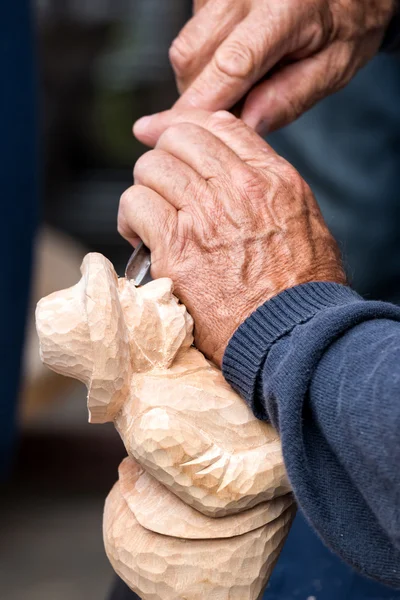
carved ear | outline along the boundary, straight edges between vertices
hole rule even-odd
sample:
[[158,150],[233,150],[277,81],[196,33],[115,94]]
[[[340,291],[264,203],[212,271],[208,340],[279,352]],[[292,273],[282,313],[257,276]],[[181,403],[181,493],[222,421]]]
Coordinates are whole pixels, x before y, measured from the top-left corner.
[[116,416],[128,394],[131,372],[131,364],[128,333],[118,295],[118,279],[112,264],[103,255],[92,253],[86,256],[82,264],[81,270],[84,281],[84,303],[89,331],[92,350],[93,369],[88,390],[88,399],[89,421],[99,423],[110,421]]

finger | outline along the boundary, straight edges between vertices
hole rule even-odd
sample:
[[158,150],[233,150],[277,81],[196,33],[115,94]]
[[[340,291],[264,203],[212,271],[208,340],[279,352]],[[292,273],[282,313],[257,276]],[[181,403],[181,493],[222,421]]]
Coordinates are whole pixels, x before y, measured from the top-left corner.
[[189,166],[172,155],[160,149],[156,149],[142,155],[136,163],[134,171],[134,175],[135,183],[145,186],[152,189],[165,199],[178,210],[185,208],[194,198],[197,198],[205,192],[206,185],[204,180]]
[[207,122],[204,126],[233,151],[245,163],[257,168],[262,168],[267,166],[274,160],[282,160],[270,146],[253,130],[242,121],[227,111],[217,111],[208,117]]
[[118,231],[125,239],[133,245],[137,245],[139,238],[153,252],[157,252],[160,240],[164,240],[167,231],[168,235],[172,235],[177,221],[177,212],[175,208],[157,193],[152,190],[140,185],[134,185],[124,192],[120,200],[118,216]]
[[134,133],[141,141],[150,145],[154,145],[165,130],[169,127],[183,122],[196,124],[208,130],[231,148],[241,159],[249,164],[256,163],[259,167],[259,162],[277,156],[274,150],[267,144],[250,128],[241,121],[226,111],[218,111],[214,113],[197,109],[179,111],[174,109],[152,116],[150,125],[145,124],[144,133],[139,120],[134,127]]
[[231,2],[231,0],[209,2],[196,12],[195,16],[186,24],[172,44],[169,53],[170,61],[176,76],[178,89],[182,93],[199,74],[209,61],[216,50],[221,43],[244,17],[244,2]]
[[201,177],[207,181],[215,177],[229,179],[234,177],[235,171],[243,168],[243,163],[235,153],[219,139],[209,131],[193,123],[182,123],[171,126],[161,135],[157,144],[157,148],[166,151],[188,165],[198,173]]
[[186,110],[173,109],[147,116],[141,118],[134,123],[133,130],[134,135],[139,141],[148,146],[153,147],[157,144],[159,138],[166,129],[172,125],[184,122],[194,122],[196,113],[201,120],[202,116],[205,120],[210,113],[207,111],[203,111],[198,109]]
[[258,11],[253,11],[240,23],[218,48],[209,62],[197,78],[176,103],[175,107],[196,107],[208,110],[228,109],[247,93],[254,83],[258,80],[281,59],[283,55],[292,50],[290,46],[291,41],[291,19],[286,18],[278,19],[278,14],[273,18],[269,27],[259,28],[259,22],[260,16]]
[[285,67],[270,78],[256,87],[247,97],[241,116],[245,123],[261,135],[284,126],[292,122],[321,99],[344,85],[351,75],[345,76],[341,82],[338,77],[334,64],[347,64],[349,49],[347,44],[335,43],[323,52]]

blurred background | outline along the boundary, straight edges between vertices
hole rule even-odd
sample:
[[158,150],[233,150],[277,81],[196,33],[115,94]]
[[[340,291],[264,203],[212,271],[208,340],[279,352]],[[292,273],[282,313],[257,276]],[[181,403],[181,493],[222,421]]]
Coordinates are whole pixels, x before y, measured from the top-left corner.
[[[0,233],[0,335],[2,396],[0,403],[0,600],[106,600],[114,577],[103,550],[101,524],[104,499],[117,477],[117,467],[125,452],[112,426],[88,426],[84,387],[54,374],[41,365],[34,325],[34,308],[38,298],[77,282],[82,258],[89,251],[103,252],[122,274],[131,249],[117,234],[116,221],[120,195],[132,182],[132,167],[144,148],[131,136],[132,123],[140,116],[171,107],[176,97],[174,78],[168,62],[168,46],[191,14],[191,0],[14,0],[2,5],[0,28],[0,185],[1,194]],[[327,99],[290,126],[268,137],[271,144],[296,167],[312,188],[343,254],[348,275],[353,287],[366,297],[400,302],[400,204],[397,197],[400,186],[400,71],[397,58],[379,55],[346,88]],[[319,580],[312,580],[312,599],[320,594]],[[286,570],[279,562],[273,577],[282,579]],[[313,548],[303,536],[301,547]],[[319,545],[315,553],[324,558]]]
[[[132,167],[144,149],[132,136],[132,122],[142,115],[170,107],[176,96],[176,88],[168,60],[169,45],[191,13],[191,0],[97,0],[38,0],[30,5],[33,12],[36,87],[39,148],[39,214],[36,220],[33,278],[23,365],[22,389],[18,412],[19,431],[14,460],[0,499],[0,600],[99,600],[106,597],[112,581],[112,572],[104,553],[101,526],[104,499],[117,477],[117,466],[125,453],[113,426],[88,426],[84,387],[77,382],[60,377],[44,368],[40,362],[33,318],[34,307],[39,297],[77,282],[82,256],[91,249],[104,253],[122,274],[131,249],[117,234],[116,219],[120,195],[132,182]],[[15,19],[19,30],[26,22],[21,3],[21,9]]]

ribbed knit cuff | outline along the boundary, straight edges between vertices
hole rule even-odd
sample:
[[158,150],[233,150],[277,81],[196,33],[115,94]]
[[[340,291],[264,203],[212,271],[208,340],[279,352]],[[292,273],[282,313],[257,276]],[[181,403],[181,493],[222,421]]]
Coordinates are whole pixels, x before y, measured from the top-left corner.
[[253,404],[255,394],[261,393],[259,375],[271,346],[278,340],[287,334],[297,325],[304,323],[326,308],[363,301],[359,295],[348,287],[339,284],[328,282],[313,282],[300,285],[284,291],[268,301],[254,312],[236,331],[230,341],[224,355],[222,368],[225,378],[236,391],[245,399],[248,404]]

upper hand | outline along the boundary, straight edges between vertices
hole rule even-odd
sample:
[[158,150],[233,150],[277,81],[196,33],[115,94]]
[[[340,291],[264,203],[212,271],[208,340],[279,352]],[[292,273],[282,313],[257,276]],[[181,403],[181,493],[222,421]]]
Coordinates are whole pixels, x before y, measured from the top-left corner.
[[360,68],[377,52],[394,9],[396,0],[199,0],[195,4],[195,14],[172,44],[170,58],[182,96],[175,105],[180,108],[195,107],[208,110],[230,109],[247,94],[241,117],[247,124],[262,134],[292,121],[322,98],[344,86]]
[[122,195],[119,213],[119,232],[135,245],[139,236],[151,250],[153,278],[167,276],[173,280],[176,294],[187,307],[195,322],[195,339],[197,347],[213,360],[220,363],[228,341],[238,326],[260,305],[286,288],[305,282],[323,280],[341,282],[345,281],[336,245],[325,224],[311,190],[296,171],[243,122],[226,112],[190,111],[177,116],[171,113],[155,149],[146,153],[137,161],[134,172],[135,185]]

